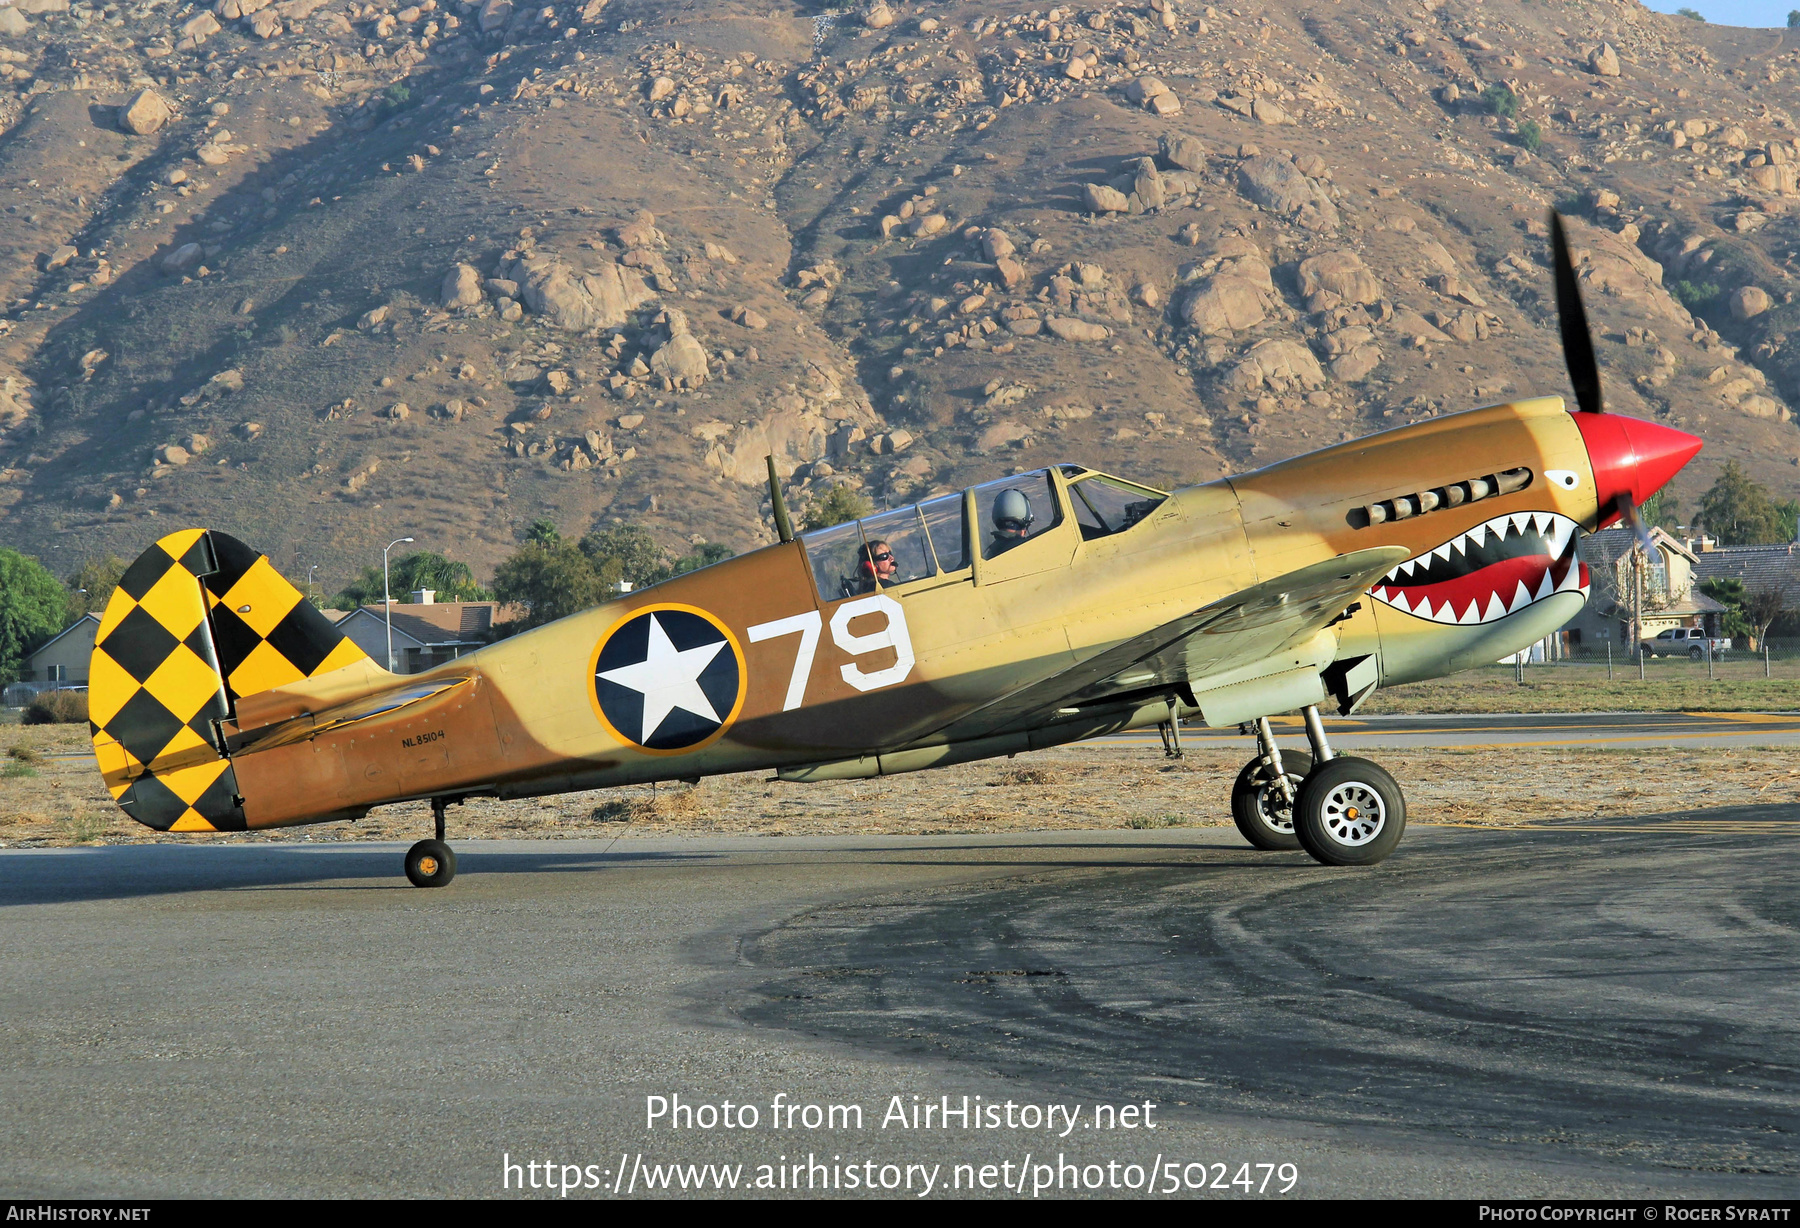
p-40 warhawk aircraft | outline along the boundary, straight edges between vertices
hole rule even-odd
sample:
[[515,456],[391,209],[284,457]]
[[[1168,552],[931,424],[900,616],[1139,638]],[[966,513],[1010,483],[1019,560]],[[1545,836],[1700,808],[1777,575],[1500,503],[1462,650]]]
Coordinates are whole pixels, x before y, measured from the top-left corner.
[[[112,795],[134,819],[161,831],[228,831],[356,819],[376,805],[429,799],[437,832],[407,852],[405,872],[420,887],[448,884],[457,862],[445,839],[445,806],[474,797],[511,798],[763,769],[795,783],[878,776],[1024,752],[1154,724],[1175,738],[1181,720],[1255,728],[1258,751],[1237,777],[1231,804],[1240,832],[1259,849],[1302,849],[1328,865],[1371,865],[1389,856],[1402,836],[1406,807],[1398,783],[1373,761],[1332,753],[1318,708],[1351,714],[1377,687],[1435,677],[1501,658],[1564,625],[1589,593],[1577,534],[1623,519],[1648,540],[1636,510],[1701,448],[1701,440],[1658,424],[1607,414],[1561,223],[1553,218],[1559,310],[1578,411],[1549,396],[1437,417],[1218,481],[1165,492],[1069,464],[1025,473],[795,537],[770,468],[779,542],[496,643],[421,674],[397,676],[378,667],[254,550],[219,532],[192,528],[163,537],[130,567],[104,612],[91,665],[90,708],[97,757]],[[1280,749],[1267,717],[1302,711],[1310,749]]]

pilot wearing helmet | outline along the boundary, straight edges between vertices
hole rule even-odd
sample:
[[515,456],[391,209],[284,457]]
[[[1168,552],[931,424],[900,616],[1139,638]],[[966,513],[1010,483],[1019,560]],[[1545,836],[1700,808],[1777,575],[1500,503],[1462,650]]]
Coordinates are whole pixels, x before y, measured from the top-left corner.
[[1020,489],[1008,488],[999,493],[992,504],[991,515],[993,531],[986,557],[995,557],[1026,541],[1035,516],[1029,499]]

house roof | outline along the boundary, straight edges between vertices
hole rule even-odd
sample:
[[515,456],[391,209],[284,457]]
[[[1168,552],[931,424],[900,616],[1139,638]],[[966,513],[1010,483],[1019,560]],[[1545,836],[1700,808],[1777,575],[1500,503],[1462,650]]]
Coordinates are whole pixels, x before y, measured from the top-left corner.
[[87,622],[99,623],[99,615],[90,612],[85,614],[49,640],[39,646],[26,655],[27,660],[46,650],[66,636],[75,631]]
[[[485,642],[485,634],[493,624],[499,607],[496,602],[446,602],[427,605],[395,603],[391,608],[393,631],[425,646],[450,646]],[[361,606],[338,621],[340,628],[352,618],[365,617],[385,627],[389,615],[384,607]]]
[[1693,570],[1697,582],[1709,579],[1726,578],[1742,581],[1746,593],[1772,588],[1782,591],[1789,609],[1800,608],[1800,542],[1771,546],[1725,547],[1699,552]]
[[[1582,536],[1578,544],[1579,555],[1591,568],[1600,567],[1613,568],[1624,557],[1630,553],[1635,540],[1633,533],[1626,527],[1613,527]],[[1659,528],[1652,528],[1649,534],[1660,551],[1679,556],[1694,564],[1701,557],[1690,550],[1680,541]]]

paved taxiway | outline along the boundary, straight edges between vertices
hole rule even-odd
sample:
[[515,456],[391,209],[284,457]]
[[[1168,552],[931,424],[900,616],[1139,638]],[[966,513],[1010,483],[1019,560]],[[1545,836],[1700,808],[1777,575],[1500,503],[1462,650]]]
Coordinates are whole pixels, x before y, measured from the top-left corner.
[[[1665,747],[1800,747],[1800,713],[1584,713],[1576,714],[1409,715],[1327,718],[1325,725],[1334,749],[1351,752],[1372,748],[1458,747],[1472,749],[1555,747],[1631,750]],[[1253,739],[1230,730],[1212,730],[1196,724],[1183,726],[1183,747],[1254,749]],[[1300,717],[1272,719],[1278,735],[1305,747]],[[1104,741],[1135,745],[1161,745],[1154,729],[1116,735]]]
[[[1065,1152],[1073,1161],[1294,1162],[1303,1195],[1791,1195],[1800,1176],[1800,978],[1799,807],[1772,807],[1499,831],[1417,826],[1392,861],[1372,871],[1327,871],[1299,855],[1258,854],[1221,829],[928,838],[796,838],[466,843],[453,887],[425,892],[405,886],[395,845],[143,846],[0,853],[0,1192],[10,1195],[500,1194],[501,1154],[616,1167],[619,1157],[756,1163],[813,1152],[853,1160],[983,1164]],[[881,1131],[875,1124],[892,1094],[1080,1104],[1156,1101],[1153,1134]],[[647,1132],[642,1097],[677,1092],[690,1101],[862,1103],[864,1132]]]

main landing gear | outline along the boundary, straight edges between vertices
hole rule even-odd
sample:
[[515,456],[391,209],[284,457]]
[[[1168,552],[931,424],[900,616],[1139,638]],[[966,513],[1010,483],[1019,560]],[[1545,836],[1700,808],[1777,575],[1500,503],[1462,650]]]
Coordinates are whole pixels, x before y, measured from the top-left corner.
[[1390,774],[1371,761],[1332,752],[1316,707],[1309,706],[1303,712],[1311,752],[1282,752],[1265,717],[1255,722],[1259,754],[1241,770],[1232,790],[1233,817],[1240,832],[1256,848],[1268,850],[1303,849],[1318,861],[1331,866],[1374,865],[1393,853],[1405,829],[1404,795]]
[[448,802],[446,798],[434,797],[431,802],[435,826],[435,838],[419,841],[408,850],[404,861],[405,875],[415,887],[441,887],[450,884],[456,873],[456,856],[445,841],[445,812]]

